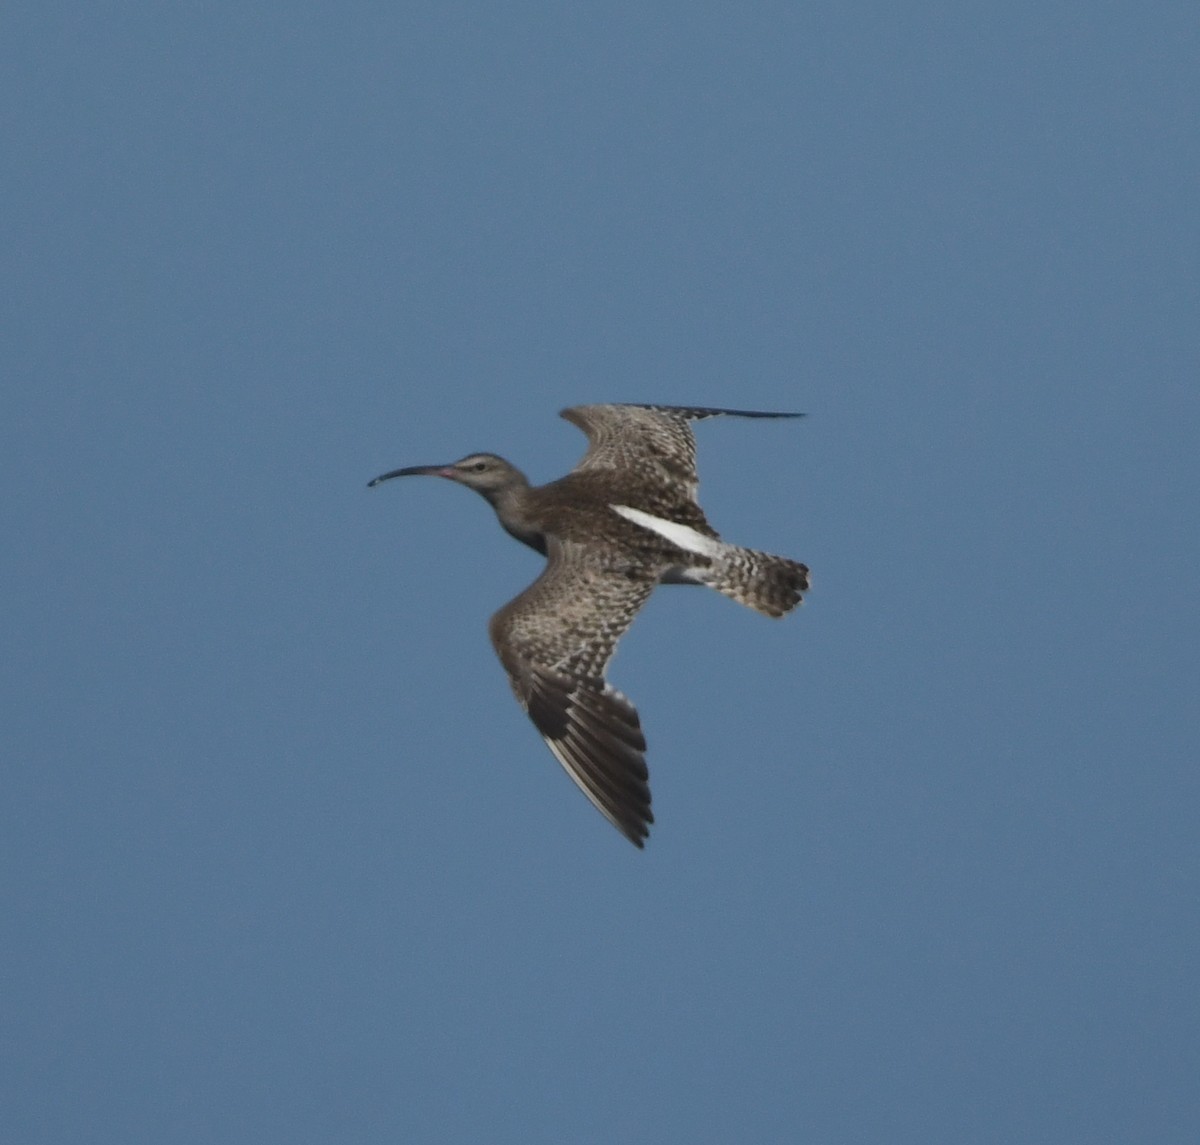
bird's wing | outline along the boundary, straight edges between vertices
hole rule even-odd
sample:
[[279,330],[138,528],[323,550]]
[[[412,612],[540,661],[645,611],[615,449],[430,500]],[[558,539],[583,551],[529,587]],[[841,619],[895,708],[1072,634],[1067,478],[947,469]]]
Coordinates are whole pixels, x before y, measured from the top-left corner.
[[653,821],[643,736],[637,712],[628,699],[604,680],[604,672],[617,643],[654,587],[654,574],[640,575],[633,569],[604,567],[589,549],[550,538],[548,563],[540,578],[492,617],[488,631],[517,698],[563,768],[598,810],[640,849]]
[[613,470],[622,471],[637,469],[643,480],[651,480],[656,473],[664,486],[685,488],[689,499],[694,499],[698,485],[695,439],[688,422],[719,416],[774,418],[802,416],[797,414],[724,409],[720,408],[625,404],[601,404],[573,407],[561,411],[561,416],[582,429],[589,439],[589,447],[574,471]]

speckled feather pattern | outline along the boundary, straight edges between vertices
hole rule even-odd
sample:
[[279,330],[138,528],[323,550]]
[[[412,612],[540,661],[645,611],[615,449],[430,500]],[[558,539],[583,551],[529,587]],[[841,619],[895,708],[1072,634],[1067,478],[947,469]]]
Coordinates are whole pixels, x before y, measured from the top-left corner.
[[596,807],[639,847],[652,821],[644,742],[637,713],[626,698],[606,684],[604,673],[616,645],[658,580],[649,570],[638,572],[632,564],[614,567],[605,550],[551,538],[548,565],[537,581],[493,616],[488,631],[517,697],[559,761]]

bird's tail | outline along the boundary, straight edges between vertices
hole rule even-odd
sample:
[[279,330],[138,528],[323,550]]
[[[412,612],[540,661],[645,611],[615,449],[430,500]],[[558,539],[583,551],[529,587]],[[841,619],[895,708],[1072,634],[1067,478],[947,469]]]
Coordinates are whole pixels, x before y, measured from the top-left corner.
[[804,564],[782,557],[730,544],[723,541],[709,530],[704,532],[683,523],[663,518],[633,507],[615,504],[611,507],[618,515],[666,540],[683,554],[695,554],[698,559],[681,560],[678,566],[668,571],[663,580],[671,583],[705,584],[738,602],[771,617],[780,617],[796,607],[809,587],[809,570]]
[[705,582],[726,596],[767,616],[780,618],[801,603],[803,593],[809,589],[809,571],[806,565],[786,558],[728,544],[705,577]]

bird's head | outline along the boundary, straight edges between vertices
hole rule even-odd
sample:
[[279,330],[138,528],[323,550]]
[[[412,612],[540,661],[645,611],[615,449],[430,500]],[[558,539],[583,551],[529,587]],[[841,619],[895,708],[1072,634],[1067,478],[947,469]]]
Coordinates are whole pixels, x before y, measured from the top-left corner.
[[475,490],[491,501],[508,489],[527,484],[526,478],[519,470],[504,459],[492,453],[472,453],[450,464],[406,467],[382,474],[368,483],[372,486],[396,477],[418,475],[438,476],[451,480]]

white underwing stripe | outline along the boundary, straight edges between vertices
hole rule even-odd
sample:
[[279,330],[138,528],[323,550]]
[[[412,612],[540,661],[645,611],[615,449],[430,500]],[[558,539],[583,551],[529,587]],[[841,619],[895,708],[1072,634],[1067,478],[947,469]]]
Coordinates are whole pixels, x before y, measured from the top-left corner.
[[721,542],[705,535],[689,526],[667,520],[628,506],[612,504],[610,507],[621,516],[635,524],[654,532],[671,543],[684,550],[708,557],[718,557],[726,546]]

